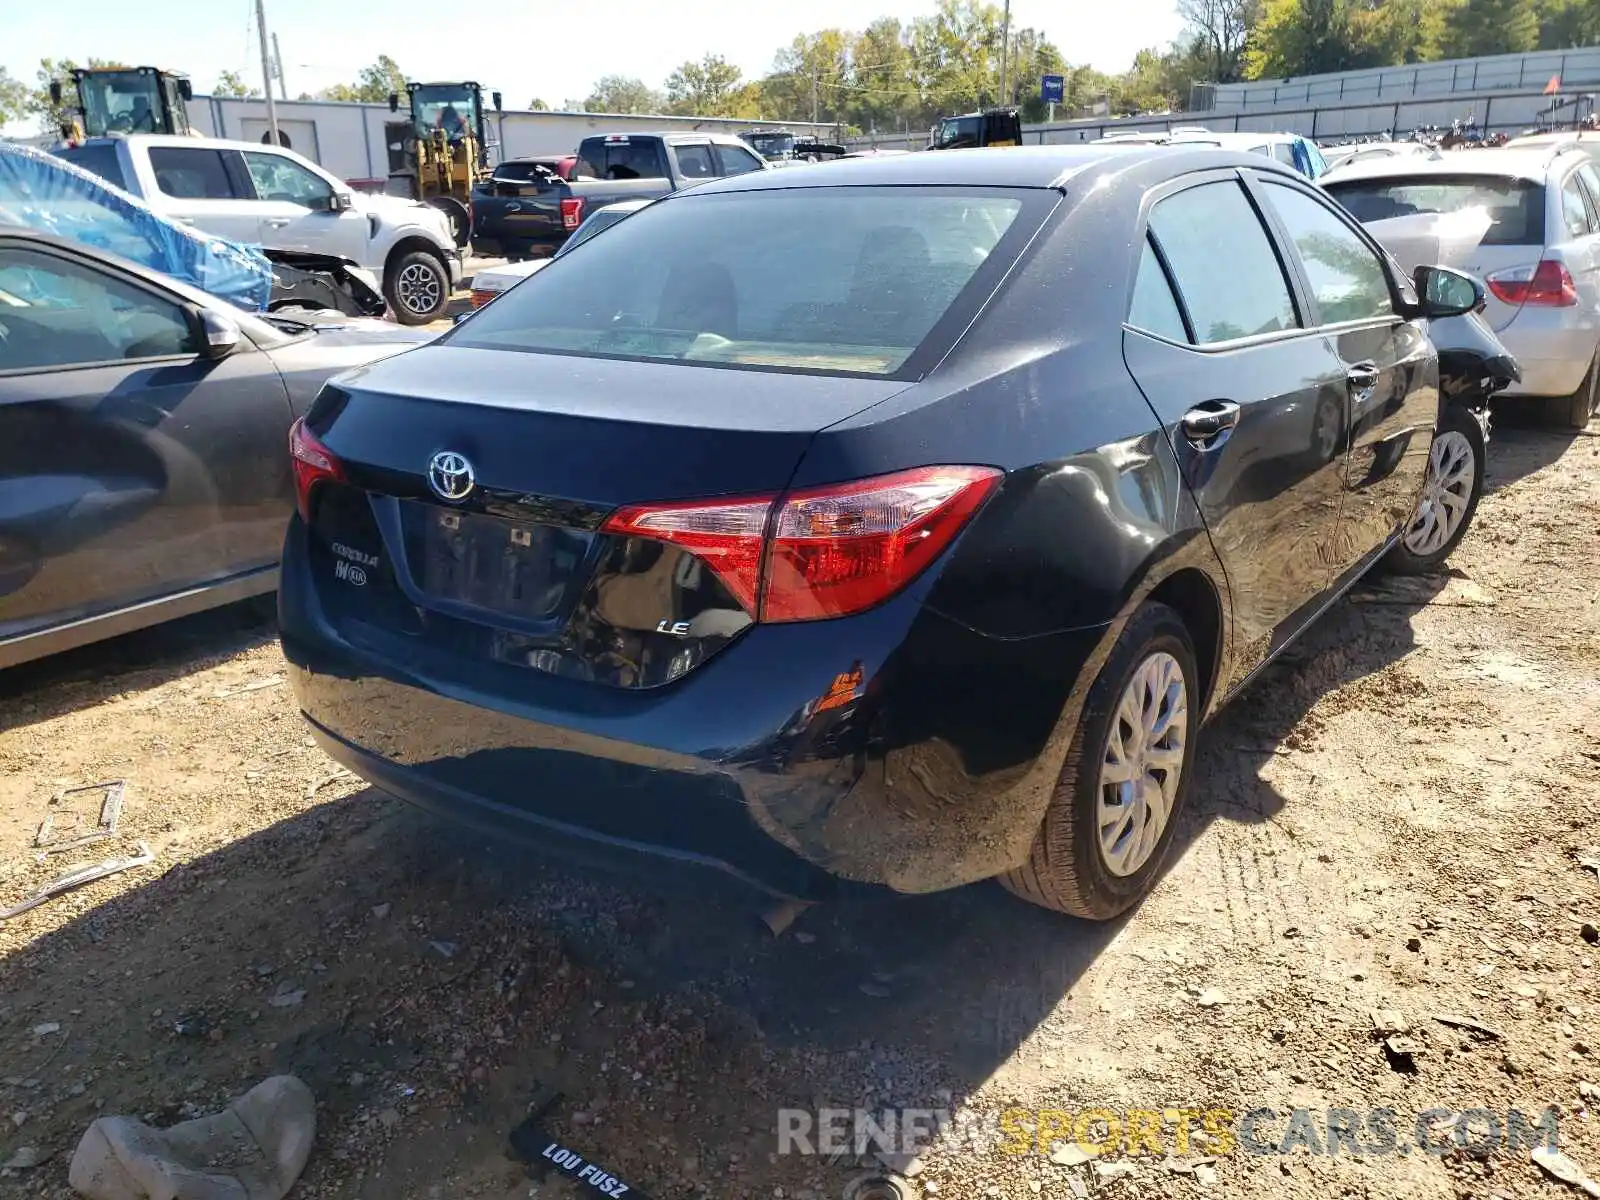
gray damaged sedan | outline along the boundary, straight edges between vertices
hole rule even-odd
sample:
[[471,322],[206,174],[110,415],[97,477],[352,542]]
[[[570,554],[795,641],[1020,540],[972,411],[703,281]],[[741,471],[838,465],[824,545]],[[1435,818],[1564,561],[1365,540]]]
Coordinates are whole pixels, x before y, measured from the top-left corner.
[[286,520],[294,505],[295,488],[286,446],[287,432],[330,376],[428,341],[433,334],[368,320],[303,323],[275,316],[254,316],[166,276],[71,241],[23,230],[0,228],[0,668],[214,606],[273,592]]

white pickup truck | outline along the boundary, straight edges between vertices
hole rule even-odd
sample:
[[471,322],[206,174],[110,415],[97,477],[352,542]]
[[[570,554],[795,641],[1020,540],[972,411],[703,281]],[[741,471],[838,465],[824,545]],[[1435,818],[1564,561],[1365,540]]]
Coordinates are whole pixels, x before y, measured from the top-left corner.
[[420,325],[444,316],[452,290],[462,277],[462,260],[442,211],[400,197],[355,194],[345,183],[288,149],[255,143],[168,135],[95,137],[55,151],[59,156],[133,194],[163,216],[230,240],[280,250],[335,255],[350,259],[379,279],[391,313],[403,324]]

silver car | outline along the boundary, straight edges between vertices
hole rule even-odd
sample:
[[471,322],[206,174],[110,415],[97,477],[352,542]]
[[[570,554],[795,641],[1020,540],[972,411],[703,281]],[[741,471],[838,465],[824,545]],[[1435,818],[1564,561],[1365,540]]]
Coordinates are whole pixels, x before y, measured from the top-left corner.
[[1429,222],[1439,239],[1441,263],[1483,278],[1489,292],[1485,318],[1522,367],[1522,379],[1505,394],[1540,399],[1550,420],[1581,430],[1600,407],[1600,167],[1574,144],[1564,143],[1549,148],[1487,149],[1452,152],[1435,160],[1393,159],[1355,163],[1328,173],[1322,185],[1364,223],[1401,223],[1413,219]]

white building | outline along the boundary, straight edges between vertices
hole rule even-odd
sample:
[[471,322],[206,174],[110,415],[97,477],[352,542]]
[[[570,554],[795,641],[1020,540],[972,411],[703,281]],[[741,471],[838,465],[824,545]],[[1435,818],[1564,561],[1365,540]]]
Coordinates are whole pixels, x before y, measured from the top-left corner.
[[[385,140],[387,123],[405,120],[404,114],[391,114],[387,105],[322,101],[277,101],[275,105],[280,133],[288,146],[359,188],[381,188],[389,175],[389,151]],[[555,156],[573,152],[583,137],[606,132],[659,130],[736,132],[759,127],[774,127],[830,138],[832,125],[653,115],[515,111],[500,112],[486,111],[491,161],[530,156]],[[189,103],[190,120],[197,130],[211,136],[265,142],[269,140],[265,100],[199,96]]]

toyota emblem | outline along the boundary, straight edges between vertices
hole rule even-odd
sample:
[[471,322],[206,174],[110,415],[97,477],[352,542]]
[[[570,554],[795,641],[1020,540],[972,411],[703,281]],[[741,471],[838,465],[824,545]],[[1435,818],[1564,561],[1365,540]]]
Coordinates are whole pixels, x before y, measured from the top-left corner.
[[471,463],[461,454],[451,451],[441,451],[433,456],[428,466],[428,483],[435,494],[448,501],[462,501],[471,494],[475,486],[475,475]]

